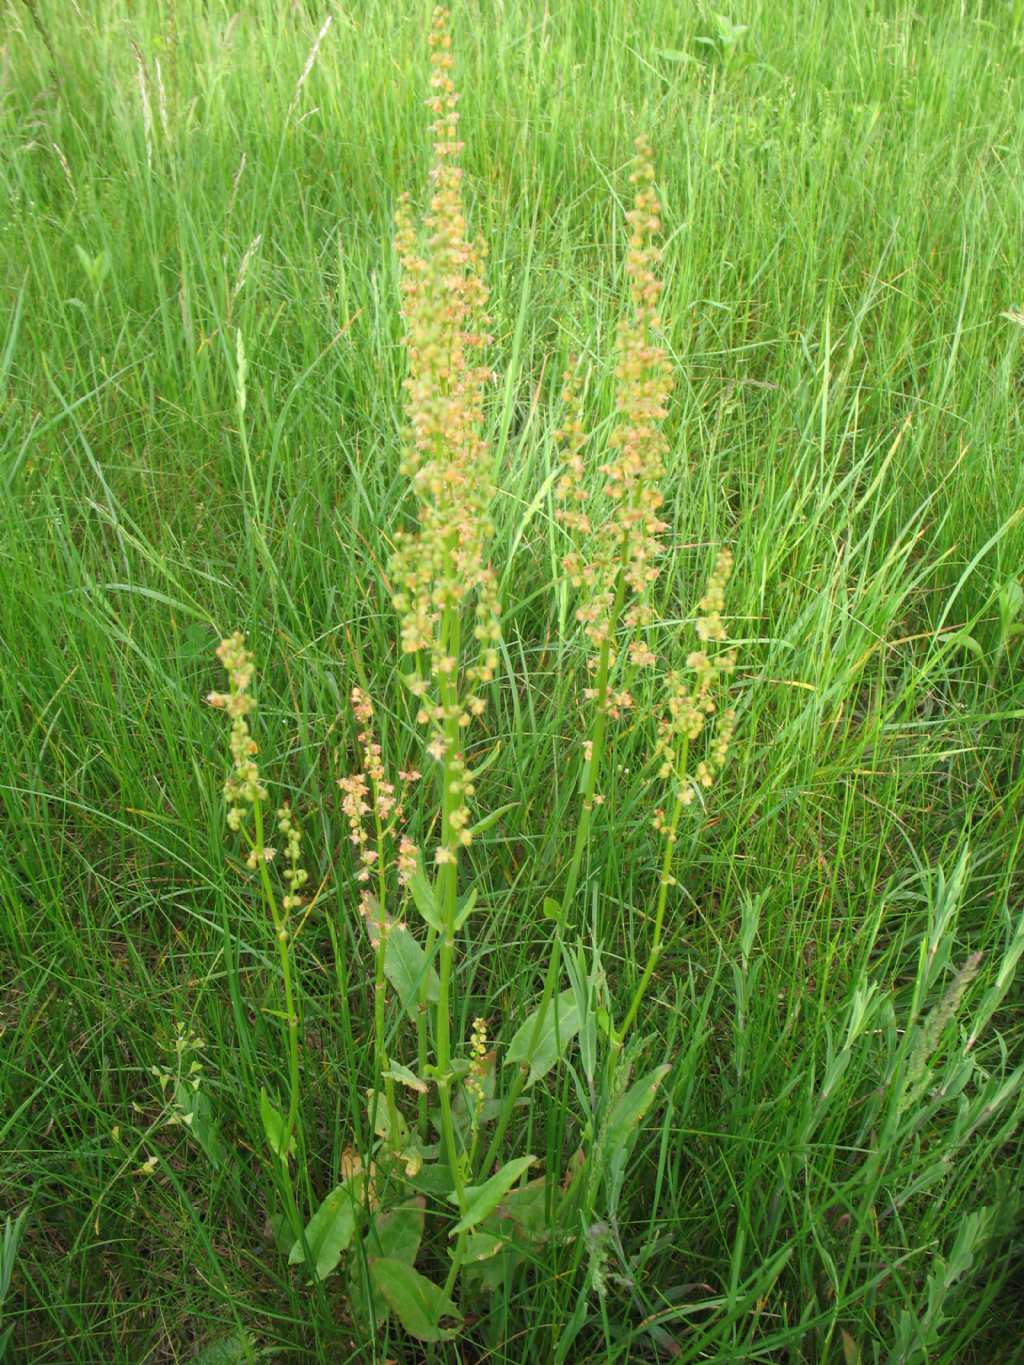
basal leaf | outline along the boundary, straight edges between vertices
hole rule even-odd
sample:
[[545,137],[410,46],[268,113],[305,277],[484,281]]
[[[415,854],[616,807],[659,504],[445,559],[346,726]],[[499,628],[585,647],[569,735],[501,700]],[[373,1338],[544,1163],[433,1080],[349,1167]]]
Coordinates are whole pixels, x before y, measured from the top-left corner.
[[507,1243],[504,1238],[488,1233],[476,1233],[466,1240],[465,1257],[467,1262],[476,1263],[486,1261],[505,1249]]
[[[412,1266],[418,1253],[424,1226],[426,1201],[421,1195],[400,1206],[376,1214],[371,1223],[364,1242],[367,1256],[396,1260]],[[350,1291],[360,1316],[369,1324],[371,1317],[363,1289],[362,1277],[353,1272]],[[388,1302],[377,1286],[371,1281],[369,1291],[372,1297],[372,1321],[379,1324],[385,1320],[390,1310]]]
[[[307,1225],[305,1235],[314,1274],[317,1279],[324,1279],[337,1267],[342,1254],[350,1244],[355,1231],[359,1192],[363,1177],[360,1172],[338,1185],[329,1193]],[[300,1264],[306,1260],[302,1238],[295,1240],[289,1256],[289,1264]]]
[[371,1280],[410,1335],[427,1342],[438,1342],[451,1339],[455,1332],[440,1325],[443,1318],[459,1318],[458,1308],[444,1293],[442,1289],[419,1273],[413,1267],[398,1259],[371,1257],[369,1263]]

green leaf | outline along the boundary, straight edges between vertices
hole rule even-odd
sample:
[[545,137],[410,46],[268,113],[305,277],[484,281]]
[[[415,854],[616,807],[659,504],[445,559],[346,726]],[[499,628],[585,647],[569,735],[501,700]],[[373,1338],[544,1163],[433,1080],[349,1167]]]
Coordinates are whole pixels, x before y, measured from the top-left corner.
[[517,1063],[530,1068],[526,1085],[527,1089],[548,1073],[567,1049],[580,1028],[580,1018],[574,990],[570,989],[560,994],[548,1009],[538,1031],[537,1024],[541,1010],[534,1011],[517,1031],[509,1047],[506,1057],[506,1064]]
[[500,1222],[513,1224],[517,1235],[527,1239],[548,1232],[546,1181],[542,1175],[508,1192],[497,1211]]
[[193,1365],[235,1365],[239,1361],[253,1361],[253,1339],[245,1332],[232,1332],[227,1336],[220,1336],[192,1357]]
[[[498,1205],[504,1196],[527,1169],[536,1161],[536,1157],[529,1155],[509,1162],[487,1181],[478,1186],[467,1186],[464,1191],[465,1213],[448,1235],[453,1236],[473,1227],[489,1215]],[[458,1203],[456,1194],[449,1196],[449,1202]]]
[[[363,1245],[368,1256],[397,1260],[413,1267],[421,1242],[424,1226],[426,1201],[421,1195],[405,1204],[374,1216]],[[357,1275],[354,1267],[350,1285],[350,1289],[358,1314],[368,1324],[371,1320],[370,1304],[367,1303],[361,1269]],[[378,1288],[371,1282],[368,1287],[372,1302],[372,1321],[380,1324],[386,1319],[390,1311],[388,1303]]]
[[477,896],[477,892],[476,888],[472,888],[466,896],[462,899],[454,919],[453,927],[455,931],[460,930],[468,917],[476,905]]
[[560,905],[557,901],[550,897],[545,897],[543,903],[543,916],[549,920],[556,921],[560,918],[561,909]]
[[418,1252],[424,1228],[426,1200],[421,1196],[417,1196],[405,1204],[375,1215],[366,1238],[367,1254],[390,1259],[400,1260],[410,1265],[414,1263]]
[[408,885],[416,907],[427,924],[438,933],[443,932],[443,915],[435,895],[434,889],[425,874],[420,861],[415,871],[409,878]]
[[389,1078],[421,1094],[426,1094],[428,1090],[428,1084],[408,1068],[396,1061],[389,1059],[388,1068],[383,1074],[385,1078]]
[[965,631],[959,631],[950,637],[951,643],[955,643],[961,645],[966,648],[979,659],[983,659],[985,655],[985,651],[979,642],[975,638]]
[[290,1220],[287,1214],[282,1211],[270,1215],[267,1220],[267,1228],[274,1245],[279,1252],[285,1255],[289,1254],[294,1241],[294,1234]]
[[438,1286],[417,1272],[413,1267],[398,1259],[370,1257],[369,1264],[371,1279],[409,1334],[422,1341],[437,1342],[452,1339],[454,1331],[440,1327],[441,1320],[446,1317],[460,1318],[457,1307]]
[[468,1238],[465,1249],[465,1261],[478,1263],[488,1260],[506,1248],[507,1243],[504,1238],[488,1233],[477,1233]]
[[397,1131],[392,1132],[391,1116],[385,1093],[369,1089],[367,1093],[367,1115],[375,1135],[394,1145],[403,1145],[408,1141],[409,1135],[408,1125],[403,1115],[396,1109]]
[[196,1355],[192,1357],[193,1365],[236,1365],[236,1362],[249,1361],[253,1359],[253,1344],[251,1338],[245,1332],[234,1332],[227,1336],[218,1338],[207,1345]]
[[426,1000],[432,1003],[438,1001],[440,985],[436,970],[430,965],[424,950],[405,925],[391,919],[386,913],[382,915],[377,901],[371,897],[368,910],[362,919],[372,947],[376,953],[379,947],[382,923],[386,936],[384,963],[385,975],[396,992],[403,1007],[414,1023],[418,1017],[421,983],[425,986]]
[[669,1064],[662,1064],[636,1082],[616,1101],[609,1115],[604,1142],[614,1152],[622,1149],[632,1141],[633,1134],[653,1102],[660,1084],[671,1068]]
[[517,806],[519,802],[509,802],[489,813],[470,828],[471,835],[475,837],[489,829],[505,814]]
[[414,1022],[418,1017],[421,983],[425,984],[425,996],[428,1002],[436,1003],[439,997],[440,983],[436,972],[429,962],[421,946],[404,926],[396,925],[389,931],[385,951],[385,974],[394,988],[405,1011]]
[[[355,1232],[358,1194],[363,1174],[358,1173],[334,1188],[326,1197],[307,1225],[305,1235],[315,1278],[322,1280],[332,1273],[339,1263],[342,1254],[348,1247]],[[302,1238],[295,1240],[289,1256],[289,1264],[300,1264],[306,1261]]]
[[270,1101],[265,1089],[261,1087],[259,1103],[260,1113],[266,1137],[272,1152],[283,1161],[295,1153],[295,1141],[294,1134],[289,1138],[287,1152],[282,1151],[285,1129],[285,1121],[282,1115]]
[[175,1087],[175,1105],[182,1122],[198,1143],[213,1166],[219,1169],[223,1163],[224,1149],[219,1137],[218,1125],[213,1106],[206,1092],[179,1080]]

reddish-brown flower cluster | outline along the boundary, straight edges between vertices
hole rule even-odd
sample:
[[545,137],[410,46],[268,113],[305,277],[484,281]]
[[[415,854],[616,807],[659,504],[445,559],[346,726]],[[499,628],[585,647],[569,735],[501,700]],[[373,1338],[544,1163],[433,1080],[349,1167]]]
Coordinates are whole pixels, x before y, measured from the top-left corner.
[[368,882],[372,876],[386,876],[392,865],[388,861],[381,870],[380,859],[387,858],[388,845],[397,845],[393,861],[399,884],[405,884],[417,867],[418,849],[402,831],[405,818],[405,800],[409,787],[421,777],[415,770],[399,773],[400,787],[388,779],[383,761],[381,746],[373,730],[374,709],[369,697],[360,687],[353,687],[350,696],[353,712],[360,727],[356,738],[360,748],[361,770],[339,779],[338,784],[343,794],[342,806],[349,828],[349,837],[356,850],[359,867],[356,878],[361,882]]
[[[710,788],[725,762],[737,721],[733,708],[718,712],[718,697],[725,679],[735,669],[736,653],[734,649],[712,656],[701,648],[687,655],[685,672],[674,672],[669,676],[664,717],[660,723],[656,755],[660,760],[659,777],[673,782],[676,796],[683,805],[692,804],[698,788]],[[696,621],[696,632],[700,641],[724,642],[727,637],[721,617],[726,586],[731,574],[733,559],[730,549],[724,547],[718,554]],[[690,768],[691,746],[714,725],[705,756]],[[655,828],[666,834],[672,827],[661,808],[654,818]]]
[[636,635],[653,621],[649,590],[658,575],[661,535],[667,527],[660,514],[667,442],[663,427],[672,386],[670,363],[657,338],[660,325],[658,302],[663,285],[656,271],[662,254],[654,239],[661,226],[650,146],[645,138],[636,139],[637,165],[630,179],[636,188],[633,207],[627,216],[631,231],[626,267],[630,291],[630,307],[620,321],[617,334],[616,399],[617,422],[609,439],[610,457],[599,467],[610,506],[602,521],[582,509],[590,496],[585,484],[585,435],[578,370],[567,373],[563,397],[568,413],[559,434],[564,470],[556,489],[562,503],[558,516],[580,543],[565,557],[564,566],[571,583],[583,593],[577,615],[595,649],[608,648],[614,661],[611,637],[621,576],[623,580],[622,621],[635,635],[629,647],[631,663],[642,668],[655,664],[655,656],[646,640]]
[[[490,451],[484,435],[484,394],[493,375],[483,355],[489,343],[486,288],[482,276],[483,246],[469,239],[462,193],[463,175],[447,10],[436,9],[431,30],[433,164],[430,173],[431,197],[420,229],[414,223],[407,199],[397,214],[397,248],[401,265],[408,371],[405,382],[408,422],[403,471],[410,479],[417,502],[417,529],[399,533],[391,567],[394,605],[400,616],[403,652],[418,656],[408,682],[420,702],[418,720],[431,728],[428,753],[444,765],[450,801],[437,862],[454,861],[458,846],[470,843],[469,816],[464,800],[472,788],[455,738],[485,709],[478,689],[494,677],[500,636],[496,578],[489,562],[493,481]],[[474,650],[465,650],[463,615],[472,602]]]

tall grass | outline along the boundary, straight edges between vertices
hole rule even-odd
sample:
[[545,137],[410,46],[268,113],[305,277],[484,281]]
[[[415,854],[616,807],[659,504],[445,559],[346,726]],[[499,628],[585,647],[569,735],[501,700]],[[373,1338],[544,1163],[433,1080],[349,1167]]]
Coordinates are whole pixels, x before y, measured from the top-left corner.
[[[493,550],[503,635],[493,696],[472,756],[480,811],[508,810],[466,852],[481,906],[450,1027],[460,1041],[529,1015],[542,991],[552,929],[543,902],[564,888],[585,662],[558,508],[563,371],[578,356],[590,431],[603,443],[615,415],[611,356],[621,303],[633,132],[652,131],[664,212],[664,340],[673,371],[663,555],[649,641],[668,667],[684,664],[693,598],[717,545],[736,543],[728,606],[741,730],[705,820],[685,821],[660,953],[638,1021],[651,1061],[672,1061],[624,1171],[606,1168],[573,1240],[541,1242],[508,1284],[459,1303],[474,1319],[438,1359],[1012,1360],[1019,1215],[1020,687],[1020,345],[1013,249],[1021,210],[1021,16],[1016,9],[736,5],[725,30],[709,10],[650,3],[456,8],[469,222],[488,240],[494,369],[486,426],[497,490]],[[346,819],[335,784],[359,758],[350,689],[366,688],[394,771],[417,767],[422,739],[402,703],[388,561],[407,489],[399,465],[404,360],[391,214],[427,176],[425,10],[410,4],[338,9],[300,86],[327,8],[3,3],[1,32],[2,499],[0,874],[3,1215],[27,1210],[0,1321],[16,1360],[186,1359],[208,1344],[309,1359],[422,1358],[400,1329],[363,1336],[331,1279],[316,1287],[274,1250],[260,1099],[287,1095],[276,946],[221,817],[222,734],[200,697],[219,684],[211,650],[237,623],[259,651],[261,765],[290,791],[310,879],[290,946],[301,1015],[307,1209],[337,1183],[375,1065],[374,950],[357,915]],[[615,724],[606,797],[580,866],[565,987],[623,1019],[649,961],[662,841],[651,825],[650,728]],[[511,1134],[545,1171],[583,1144],[591,1038],[583,1032],[568,1066],[529,1091]]]

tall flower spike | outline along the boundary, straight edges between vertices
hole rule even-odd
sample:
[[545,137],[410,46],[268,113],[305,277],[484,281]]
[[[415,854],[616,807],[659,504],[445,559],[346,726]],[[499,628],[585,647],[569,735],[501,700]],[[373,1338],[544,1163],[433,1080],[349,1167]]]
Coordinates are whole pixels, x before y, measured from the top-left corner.
[[[657,578],[662,534],[667,528],[659,513],[664,498],[660,489],[668,446],[663,425],[672,388],[671,368],[665,351],[658,340],[661,252],[655,239],[661,225],[661,209],[654,186],[652,152],[646,137],[636,139],[636,164],[630,180],[635,187],[634,204],[626,218],[631,229],[626,264],[630,303],[617,328],[616,425],[609,439],[610,456],[600,467],[610,508],[604,520],[593,526],[594,540],[586,553],[575,549],[562,561],[570,582],[583,592],[577,616],[595,650],[610,642],[619,573],[623,575],[628,593],[622,621],[635,631],[652,623],[654,613],[649,600],[651,586]],[[579,506],[586,500],[583,422],[580,414],[579,379],[570,372],[562,395],[568,412],[559,435],[564,469],[556,489],[563,506],[559,518],[578,537],[590,532],[595,518]],[[632,664],[651,667],[656,658],[646,641],[634,638],[629,649]]]
[[[495,676],[499,633],[496,579],[489,562],[493,481],[490,451],[484,435],[484,394],[493,375],[482,354],[490,343],[482,269],[483,247],[468,237],[463,197],[462,142],[458,140],[458,96],[451,77],[453,63],[447,10],[435,9],[430,33],[433,156],[429,205],[419,232],[405,198],[398,210],[396,244],[399,257],[408,369],[405,385],[408,421],[402,470],[410,479],[417,502],[417,526],[414,532],[400,532],[391,566],[394,605],[401,619],[402,651],[420,656],[410,682],[420,701],[419,720],[431,727],[430,754],[447,765],[449,781],[464,785],[465,771],[454,739],[484,708],[477,689]],[[453,848],[469,842],[468,815],[460,799],[450,812],[440,861],[454,857]],[[475,655],[460,675],[461,614],[472,601]],[[470,794],[465,784],[456,795]]]

